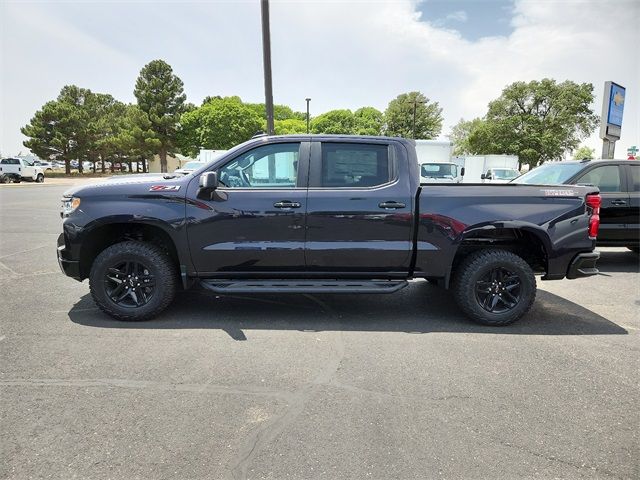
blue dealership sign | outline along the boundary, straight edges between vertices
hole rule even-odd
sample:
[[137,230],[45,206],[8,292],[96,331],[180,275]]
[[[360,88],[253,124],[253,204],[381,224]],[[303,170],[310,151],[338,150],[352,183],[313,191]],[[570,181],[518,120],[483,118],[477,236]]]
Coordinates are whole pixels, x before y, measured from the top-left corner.
[[611,88],[610,93],[607,119],[607,123],[616,126],[621,127],[622,123],[623,114],[626,92],[625,88],[612,82],[611,83]]

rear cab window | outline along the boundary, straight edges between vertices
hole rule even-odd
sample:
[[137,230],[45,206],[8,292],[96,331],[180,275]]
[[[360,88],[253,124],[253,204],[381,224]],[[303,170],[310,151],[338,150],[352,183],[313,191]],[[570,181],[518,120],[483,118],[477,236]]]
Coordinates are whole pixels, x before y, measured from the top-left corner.
[[330,188],[367,188],[379,186],[389,183],[395,179],[395,174],[389,145],[385,144],[322,142],[319,162],[312,162],[311,187]]

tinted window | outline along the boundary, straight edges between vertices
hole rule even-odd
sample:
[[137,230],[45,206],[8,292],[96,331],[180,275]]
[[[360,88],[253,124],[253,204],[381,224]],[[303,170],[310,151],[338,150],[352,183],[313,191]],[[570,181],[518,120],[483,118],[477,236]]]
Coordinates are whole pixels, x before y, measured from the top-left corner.
[[228,188],[294,188],[296,184],[300,143],[282,143],[262,146],[243,154],[229,162],[219,170],[219,181]]
[[629,175],[629,191],[636,192],[640,192],[640,165],[630,165],[628,169]]
[[347,187],[352,188],[377,186],[389,182],[391,178],[391,171],[387,145],[374,145],[339,143],[323,143],[322,148],[321,187]]
[[2,159],[0,162],[0,164],[7,165],[5,164],[9,164],[9,159]]
[[453,164],[422,164],[421,169],[421,176],[428,178],[453,178],[457,177],[457,165]]
[[584,168],[584,164],[576,163],[550,162],[552,163],[546,163],[522,175],[513,181],[513,183],[518,183],[538,185],[550,185],[563,184],[570,178]]
[[619,168],[617,165],[607,165],[592,169],[584,175],[579,178],[576,183],[583,184],[589,184],[597,186],[601,192],[618,192],[622,190],[621,186]]

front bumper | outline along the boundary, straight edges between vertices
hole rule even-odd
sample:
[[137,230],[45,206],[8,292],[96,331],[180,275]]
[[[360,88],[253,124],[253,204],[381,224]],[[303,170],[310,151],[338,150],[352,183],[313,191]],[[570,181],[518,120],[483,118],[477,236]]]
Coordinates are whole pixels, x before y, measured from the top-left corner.
[[592,252],[590,253],[580,253],[574,257],[569,266],[566,277],[568,279],[573,279],[596,275],[600,272],[596,267],[596,263],[600,256],[600,252]]
[[82,279],[80,273],[80,261],[70,259],[65,245],[64,234],[60,234],[58,238],[57,245],[57,257],[58,263],[61,269],[64,274],[79,281],[83,280]]

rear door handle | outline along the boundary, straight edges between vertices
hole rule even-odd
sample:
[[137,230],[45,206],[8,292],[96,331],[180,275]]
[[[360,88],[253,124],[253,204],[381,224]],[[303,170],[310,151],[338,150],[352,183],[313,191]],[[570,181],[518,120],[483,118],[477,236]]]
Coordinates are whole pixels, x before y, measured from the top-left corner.
[[609,203],[611,203],[611,205],[619,206],[626,205],[627,203],[627,202],[623,200],[617,199],[618,200],[613,200]]
[[386,201],[388,202],[383,202],[379,204],[379,208],[388,209],[396,209],[405,208],[406,204],[394,201]]
[[297,202],[293,202],[284,200],[275,203],[272,205],[276,208],[286,209],[287,208],[300,208],[301,204]]

